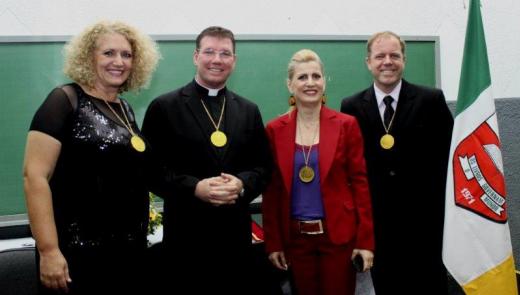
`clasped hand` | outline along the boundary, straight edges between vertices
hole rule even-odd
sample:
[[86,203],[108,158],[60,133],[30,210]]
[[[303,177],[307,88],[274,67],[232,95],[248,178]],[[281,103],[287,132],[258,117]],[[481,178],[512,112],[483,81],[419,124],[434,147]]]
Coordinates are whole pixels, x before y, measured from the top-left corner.
[[198,198],[215,206],[235,204],[243,187],[242,181],[238,178],[230,174],[223,173],[219,176],[203,179],[197,183],[195,190],[195,194]]

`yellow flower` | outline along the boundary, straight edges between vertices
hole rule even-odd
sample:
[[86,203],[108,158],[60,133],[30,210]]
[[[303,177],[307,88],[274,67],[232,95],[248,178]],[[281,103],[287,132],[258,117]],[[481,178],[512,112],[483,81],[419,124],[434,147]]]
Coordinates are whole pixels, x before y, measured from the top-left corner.
[[152,209],[150,209],[150,214],[149,218],[151,222],[152,220],[152,222],[156,220],[158,213],[157,214],[156,210]]
[[156,210],[154,202],[155,196],[155,195],[151,193],[149,193],[150,202],[149,209],[149,217],[148,230],[148,234],[154,234],[157,227],[161,225],[162,223],[162,214]]

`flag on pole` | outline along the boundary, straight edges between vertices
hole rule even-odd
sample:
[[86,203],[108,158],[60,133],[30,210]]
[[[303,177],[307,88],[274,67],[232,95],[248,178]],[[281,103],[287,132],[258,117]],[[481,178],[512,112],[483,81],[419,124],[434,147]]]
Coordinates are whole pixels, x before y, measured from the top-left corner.
[[518,295],[506,206],[506,193],[501,151],[494,100],[491,91],[491,80],[482,19],[480,9],[480,0],[470,0],[462,67],[450,153],[446,191],[446,205],[443,248],[443,260],[448,270],[468,295]]

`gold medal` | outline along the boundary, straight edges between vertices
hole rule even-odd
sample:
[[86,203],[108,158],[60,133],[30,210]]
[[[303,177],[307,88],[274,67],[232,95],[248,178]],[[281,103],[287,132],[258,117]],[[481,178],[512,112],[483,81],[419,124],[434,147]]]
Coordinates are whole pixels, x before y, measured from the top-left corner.
[[219,130],[222,120],[224,112],[226,100],[226,99],[225,95],[224,98],[218,123],[215,123],[215,122],[212,117],[203,100],[201,99],[202,106],[203,106],[211,122],[215,128],[215,130],[210,136],[210,140],[213,145],[217,147],[222,147],[226,145],[227,141],[227,137],[224,132],[223,132]]
[[394,146],[395,140],[393,136],[389,134],[386,134],[381,137],[380,142],[381,147],[388,150],[389,149],[390,149]]
[[[310,143],[309,148],[307,152],[305,150],[305,145],[301,144],[302,153],[304,162],[304,166],[299,169],[298,175],[300,180],[304,183],[308,183],[312,182],[315,177],[315,172],[312,167],[309,166],[313,145],[319,132],[319,121],[318,121],[314,131],[314,137]],[[301,138],[301,142],[304,143],[302,131],[299,132]],[[298,122],[297,126],[300,131],[300,126],[304,123]]]
[[145,141],[144,143],[143,139],[136,135],[133,135],[131,138],[131,144],[134,149],[139,152],[144,152],[146,148]]
[[[388,126],[386,126],[384,122],[384,117],[383,120],[383,126],[386,133],[386,134],[382,136],[380,140],[380,144],[382,148],[387,150],[391,149],[394,145],[395,144],[395,140],[393,136],[389,133],[393,123],[395,116],[396,112],[394,111],[388,124]],[[391,105],[387,105],[385,109],[385,114],[387,110],[386,108],[390,108],[391,110]],[[386,102],[387,97],[385,97],[385,104],[387,104],[387,100]],[[389,96],[388,96],[388,97],[392,98]]]
[[299,177],[302,182],[307,183],[311,182],[314,178],[315,174],[314,170],[309,166],[306,165],[299,169]]
[[227,142],[227,137],[224,132],[218,130],[216,131],[215,131],[211,134],[210,139],[213,145],[214,145],[217,147],[223,147]]
[[132,126],[129,120],[123,107],[123,102],[119,103],[121,110],[121,111],[125,119],[126,120],[122,120],[121,118],[115,111],[109,103],[105,100],[103,100],[108,107],[116,117],[123,125],[132,136],[131,135],[130,143],[133,148],[137,151],[140,152],[144,152],[146,148],[146,145],[143,139],[141,138],[133,131]]

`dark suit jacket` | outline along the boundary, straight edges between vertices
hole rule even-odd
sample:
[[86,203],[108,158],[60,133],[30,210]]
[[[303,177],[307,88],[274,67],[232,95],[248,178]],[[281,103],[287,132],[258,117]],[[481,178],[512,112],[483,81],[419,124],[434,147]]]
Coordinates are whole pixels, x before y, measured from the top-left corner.
[[[263,191],[270,175],[271,158],[267,139],[259,110],[255,104],[228,90],[225,94],[226,98],[225,114],[227,142],[220,157],[210,140],[210,134],[215,130],[201,103],[200,96],[196,91],[194,80],[183,87],[160,96],[151,103],[145,115],[142,132],[152,146],[156,162],[160,164],[158,168],[168,179],[157,192],[164,198],[164,242],[166,247],[174,247],[189,251],[195,251],[209,247],[218,247],[230,252],[242,250],[251,244],[251,221],[249,209],[249,203]],[[193,196],[195,187],[199,180],[219,175],[222,171],[236,176],[242,180],[245,188],[245,195],[240,197],[236,204],[216,207]],[[205,255],[206,251],[197,255]]]
[[385,133],[381,117],[378,109],[373,86],[342,101],[341,111],[356,117],[360,125],[365,142],[365,154],[374,211],[374,222],[376,237],[375,267],[382,263],[392,268],[387,270],[398,275],[401,271],[410,273],[408,258],[420,262],[421,271],[414,272],[419,276],[428,276],[423,270],[436,272],[442,265],[441,259],[446,177],[453,119],[441,90],[418,86],[403,80],[393,123],[390,132],[395,138],[395,146],[389,150],[384,150],[380,145],[380,139]]
[[[344,244],[355,240],[354,247],[359,248],[373,250],[374,244],[371,206],[363,150],[363,142],[360,130],[355,118],[340,113],[323,106],[320,115],[319,169],[320,175],[320,184],[325,213],[325,226],[331,240],[334,244]],[[291,191],[294,168],[294,160],[297,110],[273,120],[267,126],[267,131],[274,157],[275,167],[272,180],[263,196],[263,222],[265,233],[266,248],[268,252],[285,251],[288,242],[291,201]]]

